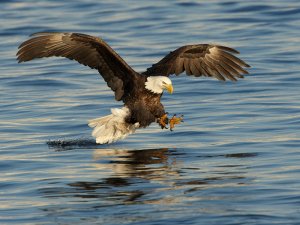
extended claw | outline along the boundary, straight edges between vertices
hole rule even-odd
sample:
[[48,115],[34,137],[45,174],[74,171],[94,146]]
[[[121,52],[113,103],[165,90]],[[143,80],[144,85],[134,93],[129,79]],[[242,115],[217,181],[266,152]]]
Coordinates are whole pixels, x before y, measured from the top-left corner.
[[162,117],[158,119],[158,122],[162,130],[163,129],[168,129],[167,124],[169,123],[168,114],[169,113],[165,113]]
[[173,129],[175,126],[176,125],[182,123],[180,122],[184,122],[183,119],[183,115],[179,116],[181,117],[176,117],[176,114],[172,115],[174,116],[169,120],[170,128],[170,130],[173,131]]

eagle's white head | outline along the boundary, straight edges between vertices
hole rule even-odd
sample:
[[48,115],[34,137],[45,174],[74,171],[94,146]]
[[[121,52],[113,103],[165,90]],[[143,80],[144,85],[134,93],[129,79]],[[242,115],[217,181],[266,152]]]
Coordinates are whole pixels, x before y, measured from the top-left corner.
[[154,93],[159,94],[161,94],[165,89],[171,94],[173,93],[173,89],[172,82],[168,77],[164,76],[150,76],[147,79],[146,83],[145,81],[145,88],[149,90]]

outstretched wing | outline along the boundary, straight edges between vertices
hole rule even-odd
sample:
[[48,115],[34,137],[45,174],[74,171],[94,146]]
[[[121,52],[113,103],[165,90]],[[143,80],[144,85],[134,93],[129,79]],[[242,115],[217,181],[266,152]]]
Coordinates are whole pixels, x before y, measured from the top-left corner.
[[214,77],[220,80],[224,81],[228,79],[236,82],[237,78],[243,78],[243,74],[249,74],[243,67],[251,67],[240,59],[236,57],[230,53],[234,53],[238,54],[239,52],[234,49],[228,47],[216,45],[202,44],[196,45],[189,45],[181,47],[172,52],[171,52],[157,63],[152,65],[152,67],[148,68],[143,74],[151,76],[159,75],[168,76],[172,74],[178,75],[185,71],[187,75],[200,76],[205,76]]
[[116,100],[121,100],[124,93],[125,86],[129,84],[137,73],[106,43],[102,39],[84,34],[74,33],[38,33],[31,35],[34,37],[20,44],[17,56],[19,62],[29,61],[36,58],[59,56],[65,57],[78,62],[93,69],[97,69],[109,86],[115,93]]

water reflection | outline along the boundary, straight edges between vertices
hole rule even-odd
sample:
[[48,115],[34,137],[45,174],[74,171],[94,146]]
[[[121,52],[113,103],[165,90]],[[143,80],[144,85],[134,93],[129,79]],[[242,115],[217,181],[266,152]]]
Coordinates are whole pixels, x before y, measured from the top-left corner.
[[93,159],[97,162],[93,165],[98,169],[101,170],[109,170],[113,173],[112,176],[125,177],[133,177],[145,179],[161,179],[165,176],[176,175],[176,162],[174,157],[172,156],[176,151],[175,149],[161,148],[159,149],[128,150],[99,149],[94,151]]
[[151,183],[156,182],[156,188],[161,188],[166,185],[165,181],[172,177],[179,177],[175,160],[172,154],[176,151],[173,149],[162,148],[158,149],[129,150],[119,149],[98,149],[94,151],[93,158],[95,162],[93,165],[101,176],[107,176],[95,182],[85,181],[80,181],[67,184],[76,189],[79,193],[82,192],[85,199],[87,197],[86,192],[94,192],[94,195],[88,195],[88,197],[99,197],[111,200],[128,204],[134,202],[140,201],[140,198],[145,195],[153,188]]
[[[257,153],[207,154],[195,149],[185,149],[163,148],[130,150],[126,149],[101,149],[99,147],[91,153],[89,168],[85,168],[85,173],[60,182],[49,182],[46,187],[39,189],[42,196],[60,204],[45,206],[41,208],[47,217],[60,218],[73,218],[72,212],[76,211],[79,218],[84,217],[87,211],[98,218],[99,210],[107,219],[115,215],[114,211],[132,210],[137,212],[141,215],[146,215],[150,212],[155,213],[158,206],[160,211],[165,212],[178,205],[188,207],[192,204],[194,210],[202,210],[202,213],[226,213],[222,204],[209,208],[203,208],[202,205],[212,204],[216,201],[225,201],[229,199],[234,202],[244,200],[244,194],[238,195],[240,188],[252,182],[251,175],[248,170],[253,157],[257,157]],[[71,172],[80,174],[83,168],[79,166],[74,168]],[[119,218],[113,218],[123,221],[122,212]],[[82,153],[76,150],[70,154]],[[66,153],[70,153],[69,145]],[[119,207],[124,205],[128,207]]]
[[[78,181],[73,181],[62,184],[63,187],[54,187],[41,190],[46,197],[63,197],[76,198],[82,202],[85,198],[88,203],[92,200],[98,202],[92,207],[103,207],[108,204],[112,205],[127,204],[173,204],[184,201],[185,198],[190,199],[203,199],[203,195],[201,191],[210,189],[215,190],[216,188],[237,187],[251,182],[251,176],[249,176],[247,171],[248,166],[246,162],[248,158],[257,157],[256,153],[211,154],[202,154],[198,152],[193,152],[194,156],[184,153],[190,149],[171,149],[167,148],[145,149],[132,150],[120,149],[98,149],[93,150],[92,161],[90,165],[92,177],[78,177]],[[171,195],[175,192],[180,191],[180,195]],[[64,143],[69,151],[71,146],[65,143]],[[199,163],[204,163],[195,165],[194,162]]]

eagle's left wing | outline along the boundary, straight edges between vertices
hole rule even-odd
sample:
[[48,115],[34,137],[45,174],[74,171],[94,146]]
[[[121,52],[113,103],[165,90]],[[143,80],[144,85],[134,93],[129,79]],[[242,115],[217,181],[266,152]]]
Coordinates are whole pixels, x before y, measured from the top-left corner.
[[160,75],[167,76],[174,74],[178,75],[185,71],[187,75],[200,76],[205,76],[214,77],[218,79],[224,81],[228,79],[236,82],[237,78],[243,78],[243,74],[249,74],[243,67],[251,67],[242,60],[234,56],[232,53],[238,54],[239,52],[234,49],[227,47],[218,45],[200,44],[197,45],[189,45],[181,47],[172,52],[167,55],[157,63],[152,65],[152,67],[148,68],[143,74],[150,76]]

